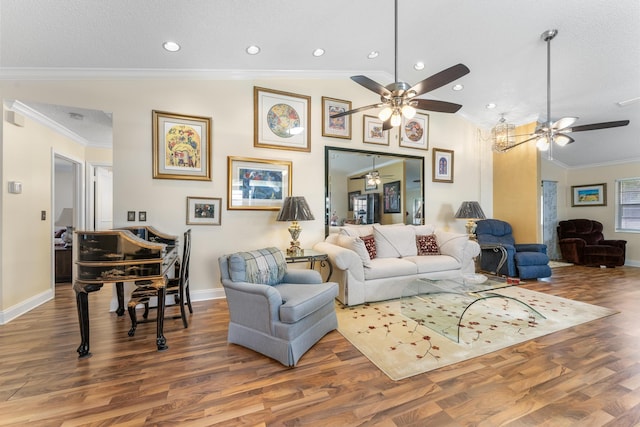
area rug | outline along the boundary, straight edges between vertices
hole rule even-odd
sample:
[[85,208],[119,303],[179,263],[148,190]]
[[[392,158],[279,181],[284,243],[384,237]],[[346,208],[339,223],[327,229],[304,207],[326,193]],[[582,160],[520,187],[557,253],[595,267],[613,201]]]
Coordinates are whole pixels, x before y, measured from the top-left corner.
[[[489,353],[516,344],[617,313],[615,310],[553,296],[518,287],[510,287],[493,292],[510,298],[493,298],[476,302],[465,313],[461,322],[447,307],[455,303],[456,294],[439,294],[435,297],[404,300],[394,300],[348,307],[338,303],[337,309],[339,332],[391,379],[399,380]],[[454,317],[449,323],[456,332],[460,324],[459,343],[455,342],[436,331],[436,326],[448,322],[437,316]],[[539,316],[524,305],[511,298],[524,302],[544,317]],[[415,316],[415,312],[423,312],[429,309],[429,315]],[[411,317],[425,319],[415,321]]]
[[573,266],[575,264],[571,263],[570,263],[559,261],[550,260],[549,263],[550,268],[556,268],[569,266]]

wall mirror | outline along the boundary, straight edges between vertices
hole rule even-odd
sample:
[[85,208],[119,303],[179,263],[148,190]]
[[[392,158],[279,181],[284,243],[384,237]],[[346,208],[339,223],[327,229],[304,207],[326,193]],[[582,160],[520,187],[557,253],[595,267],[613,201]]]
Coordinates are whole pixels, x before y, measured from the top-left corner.
[[338,227],[346,223],[359,224],[377,223],[386,224],[400,223],[423,224],[424,184],[424,157],[392,153],[359,150],[326,146],[325,154],[325,235],[332,231],[331,227]]

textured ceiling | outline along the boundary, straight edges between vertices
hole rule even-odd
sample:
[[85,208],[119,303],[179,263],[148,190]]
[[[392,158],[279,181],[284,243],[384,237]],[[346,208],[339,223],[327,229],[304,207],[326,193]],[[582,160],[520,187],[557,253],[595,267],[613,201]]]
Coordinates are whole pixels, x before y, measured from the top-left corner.
[[[363,73],[384,85],[394,81],[394,4],[392,0],[309,1],[277,0],[192,0],[188,1],[166,0],[1,0],[0,5],[0,79],[28,79],[161,76],[180,78],[249,78],[277,76],[344,78]],[[460,103],[464,107],[457,113],[486,130],[494,125],[502,112],[510,123],[522,124],[546,117],[546,45],[539,37],[544,30],[556,28],[560,33],[552,42],[551,117],[579,116],[578,125],[625,119],[632,120],[628,127],[575,133],[576,143],[555,151],[554,156],[561,164],[572,167],[640,159],[640,101],[621,108],[616,103],[640,97],[640,0],[603,1],[599,0],[399,0],[398,55],[398,79],[413,84],[456,63],[465,63],[472,72],[457,81],[466,87],[462,92],[452,92],[450,84],[421,97]],[[163,41],[171,39],[183,45],[178,53],[169,54],[160,47]],[[261,54],[249,57],[243,50],[252,43],[262,47]],[[327,50],[324,56],[316,59],[310,53],[319,46]],[[380,56],[372,61],[365,57],[371,50],[379,50]],[[424,71],[416,71],[411,67],[417,60],[425,63]],[[498,105],[493,111],[484,107],[490,102]],[[378,101],[377,95],[370,93],[371,104]]]

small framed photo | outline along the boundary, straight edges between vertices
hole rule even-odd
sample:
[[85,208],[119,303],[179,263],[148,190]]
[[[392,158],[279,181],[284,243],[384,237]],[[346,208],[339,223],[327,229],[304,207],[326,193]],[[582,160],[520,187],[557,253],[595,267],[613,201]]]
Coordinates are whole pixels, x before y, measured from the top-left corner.
[[272,160],[228,156],[228,188],[227,209],[232,210],[279,210],[282,206],[285,197],[291,196],[292,172],[292,161]]
[[134,211],[128,211],[127,214],[127,221],[132,222],[130,221],[135,221],[136,217],[136,212]]
[[606,183],[601,183],[599,184],[583,185],[571,187],[572,191],[572,200],[571,207],[592,206],[606,206],[607,202]]
[[383,184],[383,213],[401,213],[401,192],[400,181],[396,181],[392,182]]
[[139,211],[138,214],[138,220],[142,222],[148,221],[147,220],[147,212],[145,211]]
[[362,193],[358,190],[356,191],[348,192],[348,211],[353,211],[354,207],[354,199],[355,197],[360,195]]
[[267,89],[254,86],[254,147],[282,149],[311,152],[311,132],[310,128],[311,118],[311,97],[297,94]]
[[453,183],[454,177],[454,151],[438,148],[434,148],[432,158],[432,182],[440,182]]
[[191,225],[221,225],[221,198],[187,197],[187,211],[186,224]]
[[414,148],[417,149],[428,150],[429,117],[429,115],[417,113],[412,119],[407,119],[403,118],[400,130],[400,141],[399,143],[400,147]]
[[365,191],[373,191],[378,189],[378,185],[375,182],[370,184],[368,179],[364,179],[364,187]]
[[343,116],[336,118],[331,118],[331,115],[343,113],[352,109],[352,103],[349,101],[336,99],[322,96],[322,136],[347,139],[351,139],[352,124],[350,115]]
[[363,115],[363,142],[372,144],[383,145],[389,145],[389,131],[383,131],[383,122],[378,118],[374,116],[367,115]]
[[211,117],[188,116],[180,114],[163,112],[153,110],[152,115],[153,164],[153,179],[171,179],[211,181]]

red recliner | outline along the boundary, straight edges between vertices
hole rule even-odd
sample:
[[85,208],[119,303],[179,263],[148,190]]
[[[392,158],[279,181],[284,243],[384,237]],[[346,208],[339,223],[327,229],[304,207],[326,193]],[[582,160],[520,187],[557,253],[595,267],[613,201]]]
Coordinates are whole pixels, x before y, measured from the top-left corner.
[[563,259],[574,264],[590,266],[605,266],[610,267],[621,266],[625,264],[626,240],[605,240],[602,233],[603,227],[602,223],[594,220],[584,219],[571,219],[573,220],[560,221],[557,230],[559,239],[559,243]]

